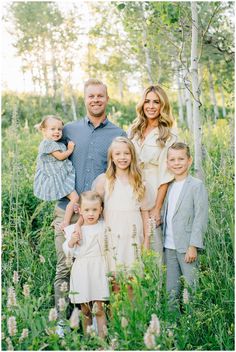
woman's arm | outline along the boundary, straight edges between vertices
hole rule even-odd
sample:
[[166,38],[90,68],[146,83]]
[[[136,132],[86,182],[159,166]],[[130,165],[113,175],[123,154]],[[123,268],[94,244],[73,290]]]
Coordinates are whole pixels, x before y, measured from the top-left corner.
[[60,151],[58,150],[53,152],[50,154],[58,160],[64,160],[68,158],[72,153],[74,149],[75,145],[75,143],[71,141],[68,142],[67,150],[63,152],[64,151]]
[[151,210],[150,213],[151,217],[153,217],[156,223],[156,226],[159,226],[161,223],[161,210],[166,194],[168,187],[168,185],[170,184],[166,183],[161,185],[160,186],[158,190],[155,205]]

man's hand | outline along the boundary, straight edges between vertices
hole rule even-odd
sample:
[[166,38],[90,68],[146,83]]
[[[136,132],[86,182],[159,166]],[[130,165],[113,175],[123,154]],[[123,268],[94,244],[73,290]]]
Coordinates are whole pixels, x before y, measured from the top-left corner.
[[186,263],[190,263],[194,262],[197,258],[197,248],[193,246],[189,246],[189,247],[185,255],[185,261]]
[[69,141],[67,147],[68,150],[72,152],[74,150],[75,144],[73,141]]

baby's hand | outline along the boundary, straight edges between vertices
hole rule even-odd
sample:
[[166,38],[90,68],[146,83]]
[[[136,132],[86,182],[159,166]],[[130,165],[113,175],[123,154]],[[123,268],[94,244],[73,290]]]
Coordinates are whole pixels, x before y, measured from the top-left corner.
[[75,143],[73,141],[69,141],[67,147],[68,150],[73,151],[75,146]]
[[71,236],[71,238],[68,244],[70,248],[74,247],[75,244],[79,244],[79,239],[80,241],[79,234],[75,232],[73,232]]

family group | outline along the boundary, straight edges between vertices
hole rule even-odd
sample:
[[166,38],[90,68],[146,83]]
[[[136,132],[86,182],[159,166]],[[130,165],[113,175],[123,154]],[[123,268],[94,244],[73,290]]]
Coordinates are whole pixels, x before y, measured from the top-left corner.
[[[117,290],[116,278],[119,271],[126,273],[131,278],[133,274],[132,268],[141,260],[142,248],[155,250],[159,268],[166,264],[167,276],[166,286],[169,295],[170,303],[177,302],[180,291],[180,277],[184,277],[186,284],[193,289],[197,281],[198,252],[204,248],[203,238],[207,225],[208,208],[207,191],[202,181],[189,175],[189,171],[192,161],[189,146],[179,140],[168,97],[164,89],[159,85],[149,86],[144,92],[136,108],[137,115],[127,133],[107,119],[106,110],[109,99],[106,84],[96,79],[89,79],[84,86],[84,101],[87,114],[83,119],[65,124],[59,116],[49,115],[44,117],[38,128],[44,137],[40,144],[34,186],[34,195],[45,201],[57,201],[53,224],[55,231],[55,241],[57,260],[56,273],[54,285],[56,308],[62,294],[60,288],[65,281],[70,283],[69,299],[72,303],[79,306],[83,314],[83,326],[85,334],[88,326],[92,324],[92,305],[96,302],[96,318],[98,335],[103,338],[106,319],[104,303],[109,301],[109,289]],[[73,258],[72,268],[68,268],[66,263],[69,256]],[[59,334],[63,336],[63,322],[61,319],[61,330]],[[108,275],[113,278],[109,286]],[[150,242],[150,232],[154,238]],[[154,224],[151,232],[150,223]]]

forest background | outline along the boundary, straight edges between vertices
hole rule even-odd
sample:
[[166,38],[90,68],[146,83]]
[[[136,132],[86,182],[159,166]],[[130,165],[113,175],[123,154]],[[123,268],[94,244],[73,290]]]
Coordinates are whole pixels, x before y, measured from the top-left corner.
[[[9,34],[19,63],[17,80],[21,79],[21,85],[14,91],[9,89],[12,78],[8,65],[8,53],[4,55],[3,69],[5,81],[2,86],[2,328],[2,350],[94,350],[98,349],[125,350],[234,350],[234,76],[234,2],[223,1],[215,2],[104,1],[96,2],[19,1],[4,3],[2,24]],[[92,332],[85,338],[77,328],[78,320],[71,331],[61,340],[55,333],[56,317],[53,310],[53,284],[56,262],[53,233],[51,226],[54,204],[41,202],[33,196],[32,187],[36,163],[37,150],[41,137],[33,127],[46,114],[60,114],[65,122],[82,118],[85,113],[82,90],[84,81],[90,77],[97,77],[107,83],[110,97],[108,117],[126,130],[135,117],[135,106],[144,88],[151,84],[160,83],[168,93],[181,138],[190,144],[195,161],[191,172],[204,179],[209,193],[209,224],[205,242],[206,248],[200,258],[199,287],[192,302],[183,301],[182,313],[174,315],[169,312],[164,286],[157,285],[159,279],[153,253],[143,253],[144,274],[132,282],[135,294],[133,303],[128,300],[126,286],[123,280],[121,293],[111,298],[112,319],[109,323],[107,339],[103,342]],[[151,333],[148,328],[153,313],[158,317],[159,330]]]

